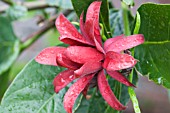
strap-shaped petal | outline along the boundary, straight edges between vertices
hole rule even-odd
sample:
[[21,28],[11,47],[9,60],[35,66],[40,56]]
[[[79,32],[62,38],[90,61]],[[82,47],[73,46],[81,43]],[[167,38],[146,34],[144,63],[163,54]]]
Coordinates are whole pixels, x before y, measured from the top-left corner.
[[124,35],[120,35],[112,38],[107,39],[104,43],[104,50],[107,51],[110,45],[118,40],[119,40],[125,37]]
[[68,113],[72,113],[72,109],[74,105],[75,101],[78,96],[83,90],[92,78],[93,78],[94,74],[90,74],[92,75],[87,75],[81,78],[69,88],[64,97],[64,102],[63,100],[64,104],[64,107],[67,112]]
[[70,48],[69,46],[65,52],[65,55],[71,60],[78,63],[83,64],[90,61],[100,61],[104,59],[104,55],[98,51],[94,48],[89,47],[75,46],[70,46]]
[[101,53],[105,54],[105,52],[102,46],[102,44],[98,43],[100,42],[95,39],[97,38],[94,38],[95,45],[98,51],[103,52]]
[[[86,18],[85,26],[86,25],[88,26],[90,24],[87,24],[89,21],[95,22],[94,23],[93,27],[94,26],[94,32],[93,30],[94,34],[94,35],[96,39],[101,46],[102,43],[100,33],[99,21],[99,17],[101,2],[97,1],[96,1],[92,3],[91,3],[87,11]],[[92,27],[93,26],[90,26],[88,27]]]
[[78,77],[86,75],[97,72],[98,71],[102,69],[102,63],[101,62],[91,61],[90,62],[86,62],[80,69],[74,71],[74,72],[77,78]]
[[107,72],[111,77],[124,84],[127,86],[129,86],[136,87],[131,83],[129,82],[127,78],[123,76],[120,72],[114,71],[107,71]]
[[110,87],[107,80],[106,79],[105,75],[103,70],[99,72],[98,77],[98,85],[100,92],[102,96],[109,105],[113,108],[117,110],[124,110],[126,107],[121,104],[115,96]]
[[36,56],[35,61],[41,64],[50,65],[52,65],[57,66],[56,57],[56,56],[66,50],[66,48],[62,47],[50,47],[46,48],[43,50]]
[[128,36],[125,38],[120,39],[110,44],[108,48],[107,46],[106,52],[110,51],[119,52],[123,51],[124,50],[129,49],[136,46],[141,44],[144,43],[144,36],[141,34],[136,34],[138,35],[134,35]]
[[137,62],[138,61],[131,56],[127,54],[122,54],[110,51],[110,52],[107,53],[106,56],[103,66],[106,70],[111,71],[119,70],[124,69],[131,67],[133,67]]
[[61,35],[60,40],[67,44],[74,45],[80,45],[84,44],[91,45],[90,43],[85,40],[85,39],[77,30],[67,19],[63,14],[60,14],[58,18],[56,19],[56,23],[55,23],[58,30],[60,34]]
[[87,93],[90,85],[89,82],[83,90],[82,93],[85,98],[87,95]]
[[64,52],[63,52],[59,54],[58,54],[56,58],[57,60],[57,64],[60,66],[62,66],[66,68],[75,70],[76,69],[80,68],[82,65],[72,61],[68,58],[65,56]]
[[84,25],[85,27],[83,19],[84,18],[83,14],[84,16],[84,12],[82,12],[82,14],[80,16],[80,29],[83,36],[86,40],[94,45],[95,45],[93,40],[89,37],[89,34],[87,30],[87,33],[85,29]]
[[89,20],[85,22],[84,29],[87,35],[89,40],[94,43],[94,19],[90,18],[92,19],[89,19]]
[[57,93],[63,88],[75,79],[77,78],[74,76],[74,71],[72,70],[66,70],[62,72],[57,75],[54,79],[53,83],[55,90],[56,94]]

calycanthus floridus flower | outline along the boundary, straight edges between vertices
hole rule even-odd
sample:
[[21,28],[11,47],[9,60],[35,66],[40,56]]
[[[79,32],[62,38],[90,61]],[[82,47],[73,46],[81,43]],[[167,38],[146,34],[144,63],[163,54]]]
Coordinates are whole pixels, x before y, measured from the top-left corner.
[[144,38],[142,34],[132,35],[127,37],[123,35],[117,36],[113,38],[108,39],[102,44],[100,32],[99,21],[99,14],[101,2],[94,1],[89,7],[87,11],[85,23],[83,20],[83,13],[81,14],[80,21],[80,29],[82,34],[80,34],[74,26],[66,19],[64,15],[61,14],[56,20],[56,26],[61,36],[59,37],[60,41],[70,45],[68,48],[56,46],[58,47],[50,47],[45,49],[39,53],[35,60],[39,63],[48,65],[61,66],[68,69],[58,74],[54,79],[53,83],[56,94],[63,88],[71,82],[76,79],[78,80],[69,88],[64,97],[63,101],[65,110],[69,113],[72,113],[72,109],[75,101],[79,94],[82,93],[86,96],[89,86],[97,86],[102,96],[109,105],[113,108],[117,110],[124,110],[126,107],[119,102],[112,91],[110,87],[106,78],[106,74],[110,75],[111,77],[127,86],[131,86],[134,87],[134,85],[127,80],[119,71],[123,69],[126,69],[134,66],[137,62],[131,55],[123,53],[122,51],[129,49],[143,43],[144,42]]

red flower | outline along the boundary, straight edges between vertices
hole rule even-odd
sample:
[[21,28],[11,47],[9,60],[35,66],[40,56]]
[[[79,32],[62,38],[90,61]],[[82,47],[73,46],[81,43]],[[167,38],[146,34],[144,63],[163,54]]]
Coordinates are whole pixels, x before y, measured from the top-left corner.
[[67,68],[67,69],[56,76],[53,83],[55,88],[55,92],[57,93],[63,88],[71,82],[76,79],[78,79],[68,90],[64,97],[64,108],[68,113],[72,113],[72,109],[75,101],[78,96],[82,91],[85,96],[89,86],[95,84],[94,81],[95,81],[99,89],[101,94],[108,104],[113,108],[117,110],[124,110],[126,107],[121,104],[116,98],[109,86],[108,82],[105,75],[107,73],[112,77],[118,81],[128,86],[135,86],[127,80],[119,71],[120,70],[132,67],[138,62],[131,56],[122,52],[123,51],[131,48],[143,43],[145,38],[141,34],[128,36],[121,35],[113,38],[108,39],[104,44],[103,48],[100,32],[99,21],[99,14],[101,3],[96,1],[91,4],[87,11],[85,24],[83,21],[83,12],[80,18],[80,29],[82,33],[81,35],[77,30],[62,14],[57,18],[56,22],[56,26],[61,35],[59,39],[63,42],[70,45],[68,48],[62,47],[50,47],[45,49],[39,53],[35,60],[39,63],[48,65],[61,66]]

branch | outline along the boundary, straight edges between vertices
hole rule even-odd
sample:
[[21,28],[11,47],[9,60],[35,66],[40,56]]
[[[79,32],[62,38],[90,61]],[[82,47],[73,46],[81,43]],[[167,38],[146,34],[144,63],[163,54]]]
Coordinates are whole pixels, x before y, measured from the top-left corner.
[[[41,28],[41,29],[29,35],[26,39],[26,41],[21,44],[21,51],[22,51],[31,45],[38,39],[43,35],[50,29],[54,27],[55,27],[55,21],[58,16],[59,15],[55,15],[53,16],[48,20],[47,20],[42,24],[44,24]],[[72,11],[70,10],[66,10],[66,11],[62,13],[66,16]]]
[[[29,10],[43,9],[45,8],[52,7],[58,7],[56,6],[51,6],[45,1],[33,1],[31,2],[16,2],[17,5],[20,5],[25,7]],[[7,7],[3,7],[1,8],[0,9],[0,13],[6,12],[5,11],[9,8]],[[11,4],[11,1],[10,4],[8,0],[1,0],[5,3],[9,5],[12,5],[14,4]]]
[[13,5],[13,2],[10,0],[0,0],[3,2],[9,5]]

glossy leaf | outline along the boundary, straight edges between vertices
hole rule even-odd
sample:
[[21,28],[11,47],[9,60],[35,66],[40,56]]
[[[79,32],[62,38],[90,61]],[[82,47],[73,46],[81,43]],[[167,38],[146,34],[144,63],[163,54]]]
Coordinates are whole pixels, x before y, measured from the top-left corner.
[[139,15],[140,13],[141,22],[140,26],[139,33],[143,34],[145,38],[145,42],[144,44],[137,47],[136,46],[135,53],[135,58],[136,58],[140,61],[137,65],[137,68],[140,73],[144,75],[148,75],[149,79],[154,81],[156,83],[165,86],[166,88],[170,88],[170,69],[169,71],[170,63],[170,33],[170,20],[170,5],[163,5],[153,4],[147,3],[149,4],[144,4],[138,9]]
[[17,113],[21,112],[21,113],[25,112],[30,113],[56,113],[66,113],[63,106],[63,97],[68,87],[64,88],[57,94],[54,92],[53,81],[53,80],[57,74],[63,70],[63,69],[58,67],[52,66],[48,66],[39,64],[34,61],[31,61],[30,63],[26,65],[24,69],[19,73],[6,92],[3,98],[1,103],[1,107],[5,109],[9,112]]
[[1,28],[0,33],[0,55],[1,53],[0,58],[0,75],[4,72],[10,67],[17,57],[19,53],[19,41],[16,37],[14,33],[11,25],[11,21],[9,21],[9,19],[5,17],[0,16],[0,30]]

